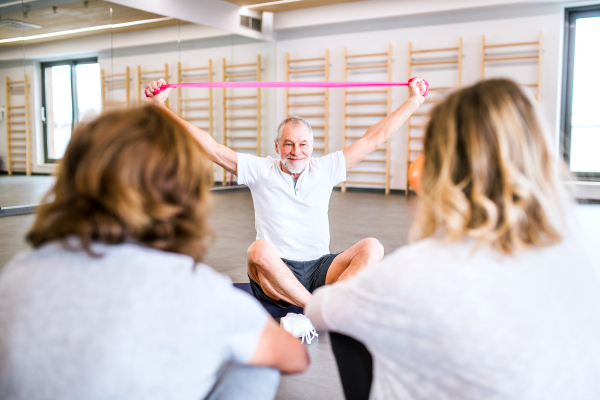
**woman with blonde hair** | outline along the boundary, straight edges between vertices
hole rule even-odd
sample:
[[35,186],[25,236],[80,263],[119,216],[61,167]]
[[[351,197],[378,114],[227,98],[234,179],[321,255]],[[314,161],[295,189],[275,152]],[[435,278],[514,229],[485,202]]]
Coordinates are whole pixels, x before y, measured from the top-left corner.
[[34,249],[17,256],[4,268],[0,277],[0,399],[203,399],[274,398],[280,371],[301,372],[309,366],[307,352],[302,344],[278,326],[257,301],[231,285],[231,281],[201,262],[206,251],[207,226],[213,165],[186,129],[159,107],[147,107],[107,113],[76,129],[59,167],[56,182],[39,207],[35,222],[27,237]]
[[433,110],[424,141],[424,167],[421,180],[420,207],[412,232],[413,243],[396,251],[351,280],[318,290],[305,311],[316,328],[335,331],[361,341],[373,356],[373,378],[370,394],[374,399],[600,399],[600,285],[594,270],[596,261],[577,237],[577,230],[571,220],[573,208],[559,178],[559,163],[553,155],[534,101],[511,80],[497,79],[481,82],[451,94]]

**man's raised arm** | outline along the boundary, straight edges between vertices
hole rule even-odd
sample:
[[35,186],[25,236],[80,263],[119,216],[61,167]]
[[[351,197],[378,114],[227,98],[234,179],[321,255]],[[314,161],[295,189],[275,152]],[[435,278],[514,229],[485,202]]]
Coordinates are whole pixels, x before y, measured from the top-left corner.
[[409,99],[391,114],[367,130],[363,137],[350,145],[343,150],[347,171],[349,170],[378,148],[382,144],[389,139],[423,102],[425,93],[427,88],[422,78],[415,78],[409,85]]
[[[212,161],[225,169],[229,172],[237,176],[237,153],[225,146],[218,143],[206,132],[179,117],[172,111],[165,107],[169,113],[183,124],[204,150]],[[155,95],[153,90],[158,90],[161,86],[167,84],[163,79],[152,82],[145,90],[149,103],[164,107],[164,103],[172,89],[169,88]]]

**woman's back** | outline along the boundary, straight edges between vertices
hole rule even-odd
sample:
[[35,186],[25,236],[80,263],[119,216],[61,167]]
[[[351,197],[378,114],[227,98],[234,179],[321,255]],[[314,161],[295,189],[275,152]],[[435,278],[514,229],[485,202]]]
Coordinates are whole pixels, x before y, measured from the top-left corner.
[[374,398],[430,399],[600,399],[600,280],[594,267],[599,257],[589,255],[592,246],[584,244],[571,223],[575,212],[561,177],[561,162],[556,160],[550,132],[542,121],[536,102],[514,81],[493,78],[453,92],[432,110],[424,139],[424,162],[420,185],[419,211],[412,232],[413,245],[401,249],[344,286],[318,290],[306,310],[316,328],[323,327],[351,335],[364,342],[373,352],[375,363]]
[[374,399],[592,399],[600,393],[600,318],[600,281],[587,252],[577,241],[569,238],[555,246],[518,252],[509,257],[488,246],[476,247],[473,240],[466,239],[453,243],[431,238],[400,249],[369,270],[343,285],[335,285],[331,294],[319,293],[307,311],[316,325],[312,310],[325,308],[328,327],[333,330],[351,335],[365,344],[374,356],[375,379],[371,393]]
[[230,281],[203,264],[196,265],[191,257],[152,249],[135,244],[107,245],[94,244],[91,249],[102,256],[93,258],[84,251],[74,251],[54,242],[18,257],[5,267],[0,280],[0,397],[15,399],[59,398],[64,399],[162,399],[166,398],[193,399],[203,398],[215,383],[219,368],[229,360],[246,364],[255,350],[267,320],[266,312],[244,293],[233,288]]

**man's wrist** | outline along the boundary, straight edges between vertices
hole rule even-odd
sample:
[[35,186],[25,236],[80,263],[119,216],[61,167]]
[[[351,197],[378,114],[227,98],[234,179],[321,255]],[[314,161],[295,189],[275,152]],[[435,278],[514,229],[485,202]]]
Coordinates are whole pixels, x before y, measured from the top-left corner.
[[412,107],[416,108],[415,109],[419,107],[423,102],[419,97],[415,96],[410,96],[408,100],[408,101]]
[[150,104],[158,106],[165,106],[164,101],[155,100],[153,99],[149,99],[149,104]]

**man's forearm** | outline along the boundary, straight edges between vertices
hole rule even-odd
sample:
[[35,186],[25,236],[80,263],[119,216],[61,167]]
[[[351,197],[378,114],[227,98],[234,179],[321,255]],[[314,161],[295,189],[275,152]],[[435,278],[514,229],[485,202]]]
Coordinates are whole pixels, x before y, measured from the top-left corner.
[[161,106],[171,115],[177,120],[184,125],[186,129],[195,139],[201,146],[205,151],[209,152],[210,148],[209,149],[210,144],[215,142],[211,135],[206,132],[195,126],[182,118],[175,113],[164,105],[164,103],[155,102],[151,103],[155,105]]
[[380,146],[393,136],[393,135],[402,125],[415,111],[421,104],[419,100],[411,97],[406,101],[397,109],[388,116],[376,124],[369,128],[363,137],[365,139],[370,143],[371,151],[375,151]]

